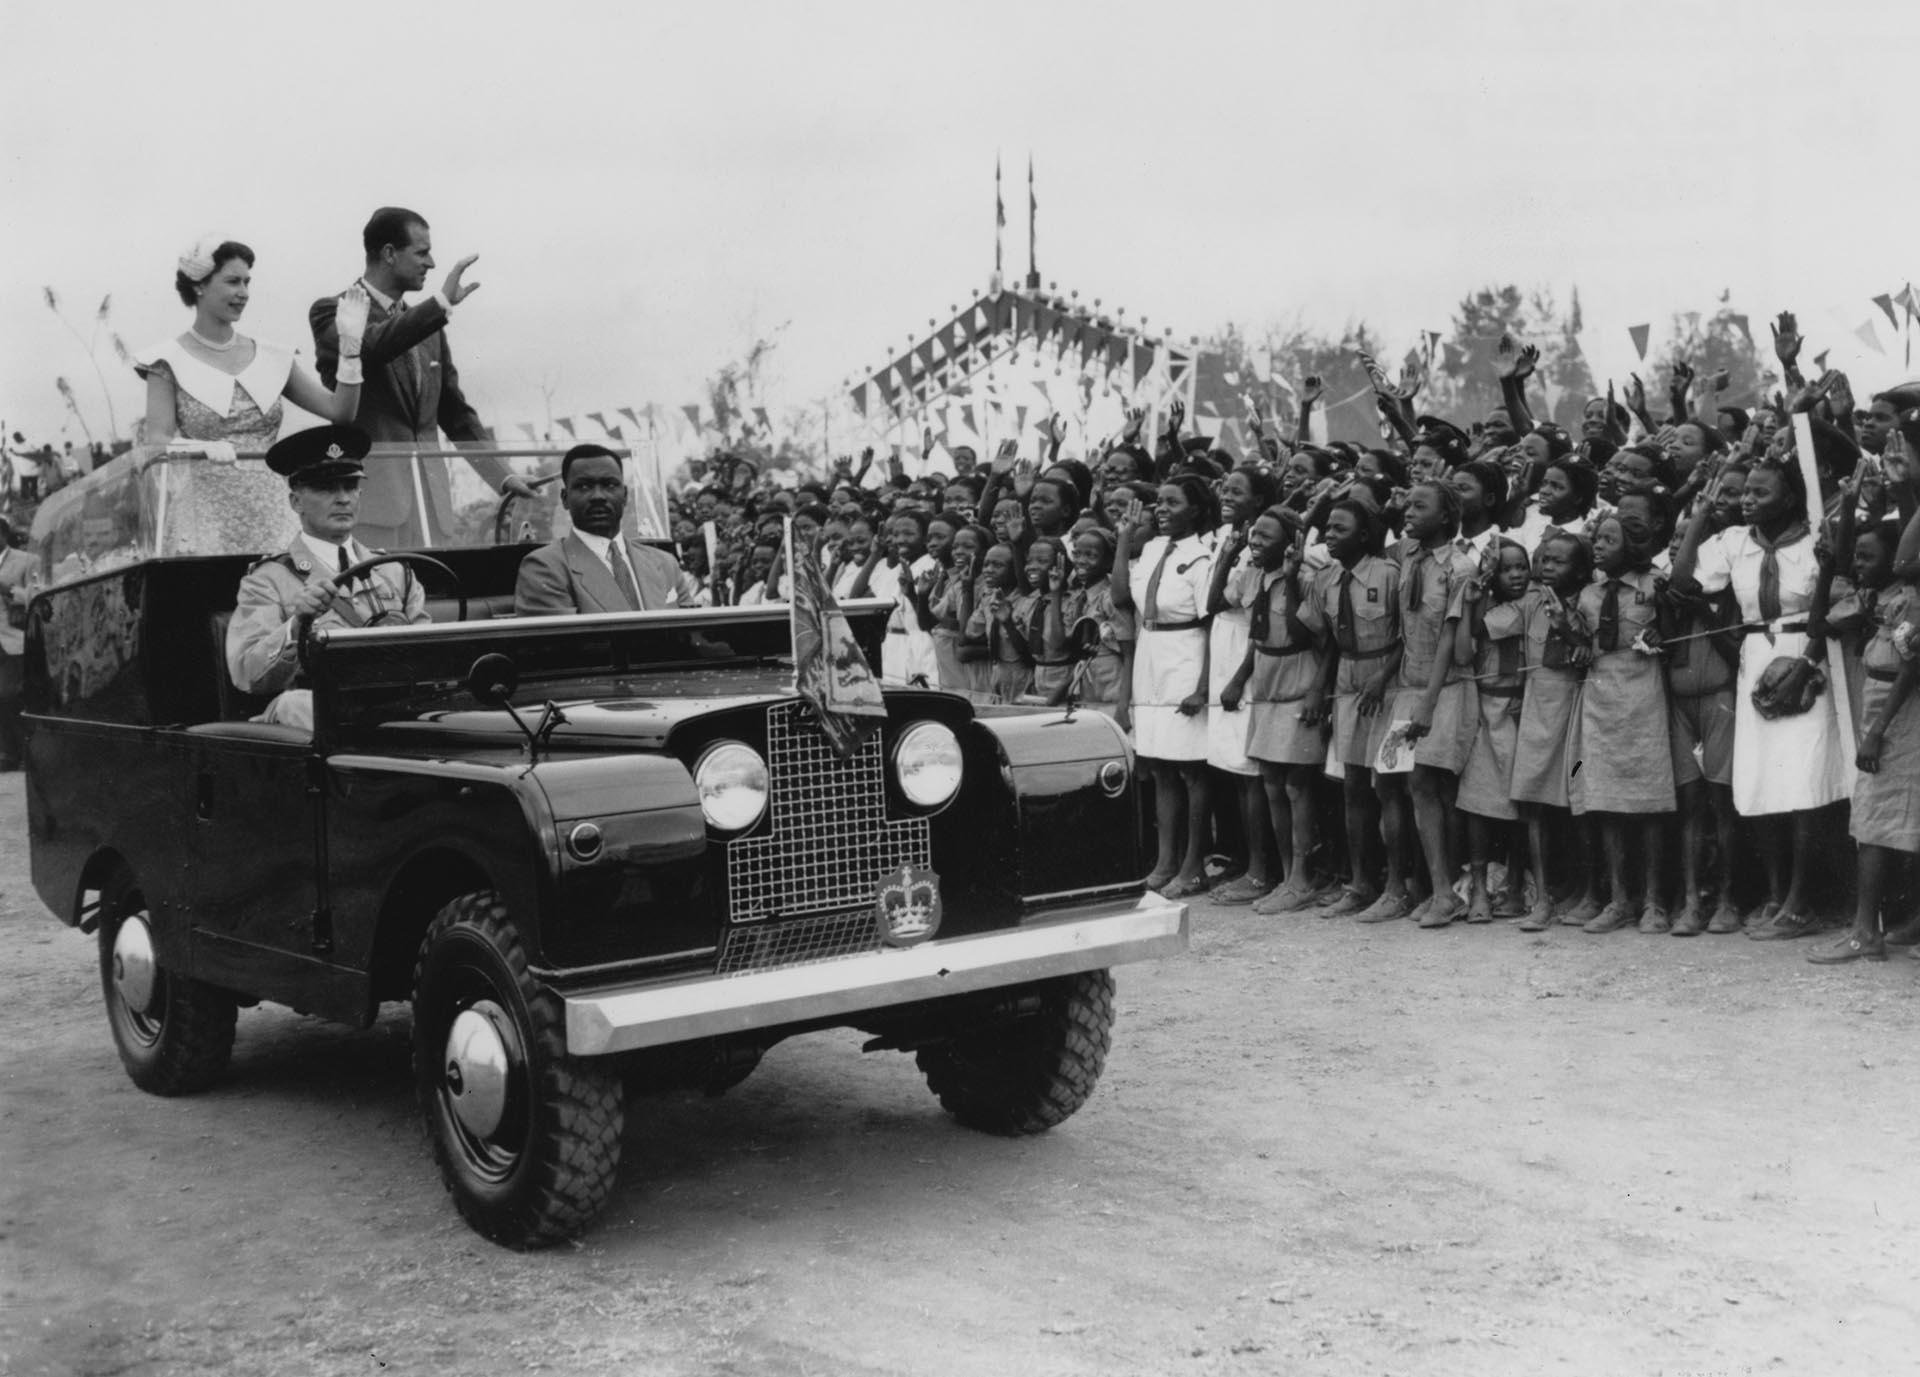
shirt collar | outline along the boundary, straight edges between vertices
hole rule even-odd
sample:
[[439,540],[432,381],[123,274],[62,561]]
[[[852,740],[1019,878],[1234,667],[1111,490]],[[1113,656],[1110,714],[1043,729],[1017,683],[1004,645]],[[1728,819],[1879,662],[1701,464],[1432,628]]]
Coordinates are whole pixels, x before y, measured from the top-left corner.
[[338,572],[340,550],[345,549],[349,564],[356,563],[362,557],[351,538],[339,545],[314,536],[302,529],[297,537],[311,554],[319,568],[330,574]]
[[392,311],[400,298],[388,295],[377,288],[363,277],[360,282],[371,298],[385,311]]
[[573,533],[592,553],[604,563],[610,563],[611,557],[610,553],[611,539],[576,527]]

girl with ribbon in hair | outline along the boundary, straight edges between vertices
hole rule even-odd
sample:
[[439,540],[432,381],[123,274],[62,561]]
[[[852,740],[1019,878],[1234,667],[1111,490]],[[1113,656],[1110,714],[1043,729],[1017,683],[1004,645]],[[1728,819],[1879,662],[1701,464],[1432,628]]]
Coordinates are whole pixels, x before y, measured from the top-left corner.
[[1228,677],[1248,655],[1250,608],[1263,577],[1249,546],[1249,531],[1257,516],[1279,499],[1279,486],[1273,477],[1252,466],[1237,467],[1219,485],[1222,520],[1206,606],[1209,616],[1209,663],[1217,668],[1208,714],[1208,765],[1217,772],[1216,783],[1232,786],[1235,797],[1218,802],[1221,809],[1237,808],[1238,830],[1245,840],[1246,862],[1244,873],[1215,887],[1210,897],[1214,902],[1232,905],[1253,903],[1281,883],[1270,841],[1273,825],[1260,767],[1248,757],[1246,715],[1228,708],[1222,696]]
[[[1526,823],[1535,889],[1534,904],[1519,925],[1521,931],[1542,932],[1555,921],[1550,888],[1549,822],[1563,819],[1569,807],[1569,742],[1589,651],[1569,610],[1592,577],[1591,550],[1581,538],[1572,532],[1556,531],[1543,538],[1534,554],[1534,587],[1540,596],[1523,606],[1524,655],[1528,670],[1511,765],[1510,795]],[[1599,913],[1597,874],[1579,828],[1557,829],[1575,846],[1584,881],[1583,891],[1559,921],[1582,925]]]
[[[1516,822],[1520,814],[1511,797],[1513,761],[1525,688],[1526,623],[1529,615],[1544,595],[1530,584],[1531,565],[1525,548],[1504,537],[1493,547],[1488,576],[1475,579],[1466,590],[1466,613],[1459,622],[1460,657],[1473,663],[1479,711],[1478,727],[1461,778],[1455,806],[1467,818],[1470,886],[1467,921],[1489,923],[1497,914],[1487,885],[1495,822]],[[1522,910],[1523,881],[1518,852],[1515,847],[1500,910],[1503,916],[1519,916]]]
[[1842,755],[1839,725],[1831,692],[1821,687],[1805,710],[1767,716],[1755,694],[1767,680],[1777,700],[1800,706],[1819,682],[1826,651],[1824,638],[1809,635],[1809,612],[1821,574],[1813,537],[1807,525],[1805,488],[1797,466],[1763,460],[1749,471],[1742,500],[1743,524],[1708,538],[1710,500],[1697,506],[1674,564],[1673,585],[1684,593],[1734,591],[1743,622],[1752,624],[1743,642],[1737,693],[1732,784],[1735,806],[1742,816],[1764,819],[1762,852],[1767,869],[1768,899],[1746,931],[1757,940],[1800,937],[1814,927],[1808,876],[1818,808],[1850,796],[1852,779]]
[[[1636,518],[1611,515],[1598,522],[1593,547],[1598,577],[1581,589],[1575,616],[1589,640],[1590,655],[1570,752],[1581,768],[1572,772],[1569,784],[1570,803],[1575,816],[1597,812],[1610,886],[1609,903],[1582,927],[1587,933],[1608,933],[1636,922],[1642,933],[1666,934],[1671,920],[1661,897],[1662,814],[1673,811],[1674,793],[1665,683],[1659,656],[1657,585],[1651,567],[1654,534]],[[1641,907],[1632,904],[1627,871],[1627,817],[1638,817],[1644,872]]]
[[1121,527],[1112,579],[1115,607],[1134,613],[1138,624],[1131,700],[1137,750],[1154,781],[1158,857],[1147,884],[1169,898],[1205,893],[1206,824],[1211,794],[1207,774],[1208,639],[1206,603],[1212,572],[1212,534],[1219,516],[1212,485],[1198,474],[1181,472],[1159,487],[1151,524],[1140,503],[1131,504]]
[[135,369],[147,385],[145,443],[226,462],[219,474],[186,472],[176,478],[173,508],[195,527],[162,534],[177,537],[163,553],[210,553],[283,548],[295,528],[284,481],[257,462],[232,468],[237,451],[264,451],[276,443],[281,425],[284,399],[333,423],[352,422],[359,409],[362,374],[359,352],[368,312],[366,291],[356,286],[341,302],[342,364],[337,389],[330,391],[295,358],[292,348],[247,337],[236,329],[250,299],[254,252],[245,243],[205,234],[176,259],[175,291],[195,316],[187,331],[136,354]]

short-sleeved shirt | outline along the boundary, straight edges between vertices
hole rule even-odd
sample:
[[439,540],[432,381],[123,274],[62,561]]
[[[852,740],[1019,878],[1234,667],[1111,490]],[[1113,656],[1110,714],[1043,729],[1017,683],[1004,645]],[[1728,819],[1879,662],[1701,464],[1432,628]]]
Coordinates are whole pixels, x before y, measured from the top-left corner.
[[1584,587],[1580,592],[1577,608],[1595,655],[1628,652],[1636,638],[1644,632],[1658,631],[1658,607],[1655,576],[1651,570],[1628,571],[1619,576],[1620,588],[1616,602],[1618,618],[1616,644],[1608,649],[1599,643],[1600,621],[1611,579],[1602,577]]
[[[1757,620],[1761,614],[1759,601],[1760,573],[1766,552],[1747,526],[1726,529],[1703,542],[1699,547],[1695,578],[1704,592],[1713,593],[1732,587],[1744,621]],[[1804,612],[1810,607],[1819,573],[1813,539],[1808,535],[1775,550],[1779,574],[1780,610],[1782,617]]]
[[[1384,557],[1363,555],[1349,571],[1335,562],[1319,573],[1300,609],[1300,620],[1322,643],[1332,645],[1340,654],[1335,687],[1336,694],[1354,693],[1361,679],[1375,669],[1372,662],[1400,640],[1399,567]],[[1341,583],[1350,578],[1354,621],[1354,645],[1339,645],[1337,623]]]
[[1477,563],[1450,543],[1429,550],[1411,539],[1399,542],[1392,552],[1400,571],[1399,598],[1404,648],[1399,681],[1403,686],[1424,687],[1429,683],[1436,654],[1448,657],[1445,683],[1460,678],[1459,668],[1452,663],[1452,644],[1444,644],[1446,622],[1464,614],[1466,588],[1477,575]]
[[[1304,697],[1322,677],[1326,656],[1314,650],[1312,633],[1293,626],[1286,612],[1287,588],[1278,571],[1256,570],[1260,577],[1254,603],[1264,596],[1267,603],[1266,636],[1249,638],[1255,654],[1251,693],[1257,701],[1290,702]],[[1311,597],[1310,574],[1303,571],[1295,575],[1297,617]],[[1292,652],[1278,655],[1260,653],[1261,649]],[[1224,667],[1218,673],[1224,677],[1234,671]],[[1252,624],[1257,628],[1261,620],[1256,613]]]
[[[1206,536],[1195,533],[1172,543],[1172,550],[1162,567],[1162,556],[1169,544],[1167,537],[1154,537],[1144,545],[1130,565],[1129,589],[1140,626],[1147,630],[1150,614],[1160,623],[1185,623],[1203,619],[1212,576],[1212,544]],[[1153,608],[1149,606],[1147,595],[1156,568],[1162,569]]]

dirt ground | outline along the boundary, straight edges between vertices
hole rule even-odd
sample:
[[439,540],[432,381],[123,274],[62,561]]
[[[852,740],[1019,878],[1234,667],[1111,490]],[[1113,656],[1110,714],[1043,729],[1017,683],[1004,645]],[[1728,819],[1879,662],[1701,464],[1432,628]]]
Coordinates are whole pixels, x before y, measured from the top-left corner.
[[1912,1371],[1920,1361],[1920,1175],[1913,1166],[1920,962],[1816,969],[1800,944],[1455,927],[1438,933],[1197,907],[1190,955],[1121,972],[1115,1048],[1101,1089],[1077,1117],[1045,1137],[1012,1143],[965,1132],[945,1118],[905,1055],[861,1055],[851,1032],[789,1042],[725,1098],[645,1100],[631,1107],[622,1184],[602,1223],[577,1245],[530,1256],[495,1249],[462,1226],[437,1180],[410,1097],[404,1011],[358,1033],[271,1009],[243,1010],[233,1072],[216,1091],[183,1101],[144,1096],[122,1074],[101,1011],[91,941],[54,921],[28,887],[21,776],[0,776],[0,959],[6,1050],[0,1082],[0,1371],[25,1374],[648,1373],[678,1374],[1821,1373]]

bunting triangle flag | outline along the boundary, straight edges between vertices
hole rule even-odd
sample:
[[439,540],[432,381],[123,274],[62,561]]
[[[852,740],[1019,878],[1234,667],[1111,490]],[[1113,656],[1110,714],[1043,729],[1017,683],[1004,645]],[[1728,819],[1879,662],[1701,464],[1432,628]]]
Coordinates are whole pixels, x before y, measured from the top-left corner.
[[1884,355],[1885,350],[1878,338],[1873,320],[1869,318],[1854,331],[1857,337],[1877,354]]
[[1024,431],[1029,407],[1025,404],[1018,404],[1015,408],[1015,431],[1017,435]]
[[1052,402],[1047,381],[1043,379],[1036,379],[1033,383],[1034,390],[1051,406]]
[[681,410],[693,431],[697,432],[701,430],[701,408],[698,403],[682,405]]
[[1891,294],[1881,294],[1872,298],[1873,303],[1879,307],[1886,316],[1890,324],[1894,329],[1899,329],[1899,322],[1893,308],[1893,299]]
[[577,438],[573,423],[570,419],[564,418],[556,418],[554,424],[563,429],[570,439]]
[[529,441],[537,441],[539,437],[538,433],[533,423],[521,422],[518,425],[526,434]]
[[1143,342],[1134,342],[1131,352],[1132,365],[1131,369],[1133,386],[1136,390],[1148,374],[1153,370],[1155,361],[1155,350],[1151,345]]
[[[1745,314],[1730,313],[1728,319],[1741,333],[1750,348],[1754,343],[1750,327],[1749,319]],[[1723,294],[1722,301],[1726,300],[1727,295]]]
[[1910,283],[1903,291],[1893,298],[1895,302],[1903,307],[1907,315],[1911,318],[1920,318],[1920,301],[1916,301],[1916,295]]
[[1650,324],[1645,324],[1629,326],[1629,333],[1640,360],[1645,361],[1650,335]]
[[867,384],[863,383],[853,389],[851,394],[852,404],[856,413],[864,418],[867,413]]
[[1831,350],[1823,350],[1819,354],[1815,355],[1813,361],[1816,367],[1824,371],[1826,367],[1826,363]]
[[976,423],[974,406],[970,403],[965,403],[960,406],[963,429],[976,435],[978,434],[978,428]]
[[596,426],[604,432],[607,432],[609,428],[605,420],[604,413],[587,413],[587,418],[593,421]]
[[635,411],[632,407],[622,407],[617,409],[617,413],[625,418],[630,422],[637,426],[639,425],[639,418]]
[[766,408],[761,406],[756,406],[751,409],[756,425],[762,434],[771,435],[771,428],[769,414]]

